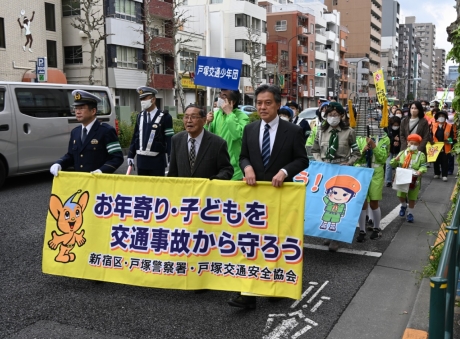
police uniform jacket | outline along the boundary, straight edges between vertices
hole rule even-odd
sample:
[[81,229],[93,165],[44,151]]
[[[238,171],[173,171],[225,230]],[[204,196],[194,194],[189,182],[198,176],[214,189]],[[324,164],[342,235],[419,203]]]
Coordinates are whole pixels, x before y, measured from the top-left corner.
[[[137,116],[135,128],[131,144],[129,149],[128,158],[133,158],[137,155],[137,167],[143,169],[163,169],[167,166],[165,154],[170,155],[171,149],[171,138],[174,133],[172,118],[169,113],[164,113],[164,114],[159,123],[156,123],[157,118],[162,112],[158,109],[150,123],[148,123],[146,117],[147,111],[143,111]],[[146,150],[147,144],[154,124],[158,125],[156,129],[155,136],[151,146],[149,150]],[[140,148],[140,142],[142,138],[142,150],[150,152],[158,152],[158,155],[146,155],[137,154],[137,152]],[[142,129],[142,137],[140,134]]]
[[83,143],[81,142],[82,130],[81,125],[72,130],[67,153],[55,163],[61,164],[63,169],[74,166],[75,171],[82,172],[90,172],[98,169],[105,173],[113,173],[122,164],[124,159],[116,132],[114,128],[108,124],[102,123],[96,120],[90,130]]

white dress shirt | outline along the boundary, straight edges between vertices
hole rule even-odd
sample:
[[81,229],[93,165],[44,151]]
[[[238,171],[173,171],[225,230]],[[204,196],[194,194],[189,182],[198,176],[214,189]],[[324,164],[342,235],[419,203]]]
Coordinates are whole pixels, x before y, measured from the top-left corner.
[[85,127],[82,123],[82,129],[81,136],[83,136],[83,128],[86,128],[87,132],[87,136],[89,135],[90,131],[96,120],[96,117],[93,121],[86,126]]
[[[270,126],[269,132],[270,138],[270,153],[271,155],[272,151],[278,126],[279,124],[279,116],[277,115],[272,121],[267,124]],[[261,119],[259,138],[259,144],[261,152],[262,152],[263,137],[266,123],[262,120]]]
[[151,112],[147,112],[150,116],[150,121],[152,122],[155,115],[158,110],[158,109],[156,106],[155,109],[154,108]]
[[[199,148],[203,138],[204,132],[204,128],[199,135],[195,138],[195,156],[199,155],[198,154]],[[188,136],[188,142],[187,142],[189,154],[190,154],[190,152],[191,144],[192,144],[189,140],[193,138],[189,135]]]

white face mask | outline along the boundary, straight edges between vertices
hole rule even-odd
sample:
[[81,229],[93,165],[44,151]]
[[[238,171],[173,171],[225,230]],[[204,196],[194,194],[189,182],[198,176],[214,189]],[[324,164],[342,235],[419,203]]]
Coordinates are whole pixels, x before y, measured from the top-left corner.
[[402,118],[402,115],[400,114],[396,114],[396,117]]
[[327,117],[327,120],[328,124],[334,127],[338,125],[339,124],[341,120],[340,117]]
[[399,128],[399,126],[392,126],[393,131],[394,130],[398,130]]
[[445,122],[445,117],[440,117],[436,120],[441,123]]
[[149,100],[145,100],[141,101],[141,107],[143,111],[146,110],[152,106],[152,104],[151,99]]
[[285,116],[280,116],[280,119],[287,121],[289,121],[289,118]]
[[418,146],[414,145],[410,145],[410,147],[409,147],[411,151],[415,151],[418,150]]
[[223,106],[225,103],[224,99],[223,99],[219,97],[217,101],[217,107],[219,108],[223,107]]

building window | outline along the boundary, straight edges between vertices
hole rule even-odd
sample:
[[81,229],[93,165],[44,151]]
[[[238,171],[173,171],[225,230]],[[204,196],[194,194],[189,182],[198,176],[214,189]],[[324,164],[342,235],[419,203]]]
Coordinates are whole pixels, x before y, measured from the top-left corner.
[[244,65],[243,63],[241,73],[241,77],[249,77],[251,76],[250,67],[249,65]]
[[235,52],[246,52],[247,54],[248,48],[248,40],[240,39],[236,39],[235,42]]
[[333,6],[338,6],[338,0],[333,0]]
[[288,51],[282,50],[281,51],[281,67],[287,67],[288,65]]
[[310,42],[310,50],[312,50],[313,52],[314,48],[314,43],[312,42]]
[[198,55],[198,53],[191,52],[187,51],[181,51],[180,54],[180,70],[183,71],[195,72],[196,66],[196,62]]
[[117,46],[117,68],[124,68],[137,69],[137,49],[123,46]]
[[211,0],[210,3],[211,4],[216,4],[223,3],[223,0]]
[[52,67],[57,68],[57,54],[56,41],[48,40],[46,40],[47,48],[47,62],[49,67]]
[[310,69],[313,69],[314,65],[313,61],[310,61]]
[[261,44],[262,48],[262,56],[266,56],[266,45],[265,44]]
[[55,4],[45,3],[45,16],[46,30],[49,31],[56,31],[55,22]]
[[119,18],[128,20],[132,21],[136,21],[136,17],[135,2],[132,0],[115,0],[115,7],[116,17]]
[[166,74],[165,69],[165,61],[163,57],[161,56],[157,57],[156,58],[156,62],[154,66],[154,73],[157,74]]
[[262,21],[262,31],[263,33],[267,33],[267,23],[266,21]]
[[250,16],[249,16],[245,14],[235,14],[235,27],[250,27]]
[[5,33],[4,18],[0,18],[0,48],[6,48]]
[[81,64],[83,63],[82,52],[82,46],[66,46],[68,47],[64,47],[64,56],[65,64]]
[[80,15],[80,1],[78,0],[62,0],[62,5],[63,15],[64,17],[69,16],[75,16]]
[[276,21],[275,27],[275,31],[286,31],[287,29],[287,20],[279,20],[281,21]]

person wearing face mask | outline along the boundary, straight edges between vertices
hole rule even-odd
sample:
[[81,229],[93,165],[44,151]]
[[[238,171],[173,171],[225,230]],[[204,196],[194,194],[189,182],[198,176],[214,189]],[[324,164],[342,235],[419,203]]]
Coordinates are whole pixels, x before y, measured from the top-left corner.
[[316,112],[316,123],[311,132],[306,142],[306,147],[312,147],[314,143],[318,129],[321,127],[325,120],[324,121],[324,116],[329,104],[329,102],[322,102],[320,106]]
[[171,150],[171,138],[174,133],[172,118],[168,112],[163,112],[156,107],[156,100],[155,95],[158,93],[156,89],[146,86],[142,86],[137,89],[141,103],[141,110],[136,119],[136,123],[132,139],[127,158],[128,165],[134,165],[134,159],[137,154],[137,171],[138,175],[155,176],[165,176],[165,169],[168,163]]
[[[325,121],[318,129],[314,143],[311,151],[315,160],[332,164],[352,166],[361,156],[359,148],[356,141],[356,132],[345,124],[342,119],[345,113],[342,105],[336,102],[330,102],[325,113]],[[325,243],[329,245],[329,251],[336,252],[339,247],[339,242],[326,240]]]
[[398,109],[398,105],[393,105],[390,110],[389,114],[389,118],[392,118],[395,114],[396,110]]
[[424,113],[422,105],[419,101],[414,101],[409,105],[410,114],[409,118],[404,119],[401,123],[400,132],[401,149],[407,149],[407,137],[411,134],[417,134],[421,136],[422,140],[419,145],[419,150],[426,154],[426,145],[430,138],[430,129],[428,121],[424,117]]
[[287,106],[281,106],[278,112],[280,119],[290,122],[291,122],[294,115],[293,111]]
[[406,219],[409,223],[413,223],[414,219],[413,210],[415,206],[415,202],[418,198],[418,194],[421,186],[421,175],[427,171],[426,157],[424,153],[418,150],[422,141],[422,137],[417,134],[410,134],[407,138],[408,145],[407,149],[402,150],[396,157],[391,160],[391,165],[393,168],[400,167],[413,170],[415,181],[412,188],[410,188],[408,193],[398,191],[397,195],[401,203],[399,217],[405,217],[407,207],[406,198],[409,200],[409,207]]
[[397,108],[394,112],[394,117],[397,117],[402,120],[403,118],[403,113],[401,109],[399,108]]
[[291,119],[293,123],[301,127],[303,131],[305,138],[306,141],[307,139],[311,133],[311,129],[309,124],[307,120],[299,118],[299,108],[298,104],[294,101],[288,101],[286,104],[287,108],[288,107],[292,110],[294,115]]
[[393,170],[390,163],[393,158],[400,152],[401,148],[400,139],[399,135],[400,129],[401,119],[396,115],[389,121],[389,125],[392,128],[389,128],[390,148],[390,152],[386,162],[385,181],[387,187],[391,187],[393,178]]
[[436,121],[432,123],[431,128],[430,141],[432,145],[436,142],[444,142],[444,145],[439,154],[434,164],[434,178],[436,179],[442,177],[442,181],[447,181],[448,169],[448,161],[447,154],[452,150],[452,144],[456,142],[456,137],[454,131],[453,125],[447,122],[448,114],[444,111],[438,111],[435,115],[435,119]]
[[228,150],[231,162],[234,169],[232,180],[242,180],[243,176],[243,173],[239,166],[239,158],[241,150],[243,133],[244,128],[249,122],[248,116],[237,107],[240,101],[240,92],[236,90],[221,89],[217,103],[218,110],[208,113],[206,123],[204,127],[206,130],[219,136],[227,142]]

